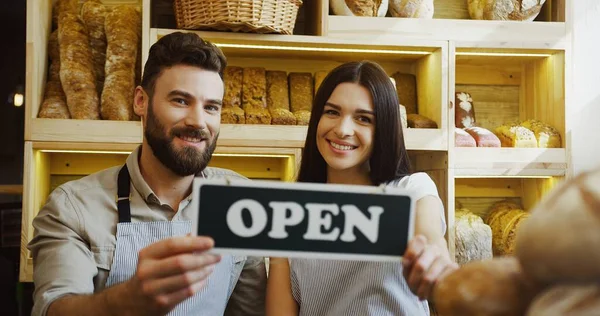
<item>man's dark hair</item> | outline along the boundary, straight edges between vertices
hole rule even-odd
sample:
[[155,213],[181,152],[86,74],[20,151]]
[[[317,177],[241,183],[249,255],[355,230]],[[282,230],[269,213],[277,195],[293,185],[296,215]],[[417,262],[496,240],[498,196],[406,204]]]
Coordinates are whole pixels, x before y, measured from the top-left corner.
[[220,49],[213,44],[203,39],[195,33],[175,32],[160,38],[156,43],[151,46],[147,60],[144,69],[141,85],[149,96],[153,95],[156,80],[163,70],[178,65],[184,65],[195,66],[205,70],[217,72],[223,79],[223,73],[227,63],[226,58]]

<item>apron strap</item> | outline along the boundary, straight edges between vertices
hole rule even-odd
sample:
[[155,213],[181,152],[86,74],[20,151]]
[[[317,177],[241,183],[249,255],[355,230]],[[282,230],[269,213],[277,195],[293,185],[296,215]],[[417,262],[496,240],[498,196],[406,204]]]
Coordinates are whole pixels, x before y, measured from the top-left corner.
[[126,163],[120,170],[118,175],[117,190],[117,206],[119,221],[119,223],[127,223],[131,222],[130,199],[130,176]]

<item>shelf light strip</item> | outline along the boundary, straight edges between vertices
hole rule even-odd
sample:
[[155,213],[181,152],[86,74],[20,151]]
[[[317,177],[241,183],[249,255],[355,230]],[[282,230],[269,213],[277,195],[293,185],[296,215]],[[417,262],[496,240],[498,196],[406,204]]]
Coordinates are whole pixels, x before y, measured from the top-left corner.
[[[89,150],[60,150],[44,149],[38,151],[45,153],[66,153],[89,154],[116,154],[127,155],[131,154],[131,151],[111,151]],[[271,158],[288,158],[293,155],[273,154],[246,154],[224,153],[214,153],[213,156],[226,157],[248,157]]]
[[215,43],[215,45],[225,48],[236,48],[259,49],[275,50],[296,51],[328,52],[364,53],[387,54],[410,55],[430,55],[432,52],[422,51],[396,50],[372,49],[364,49],[342,48],[320,47],[312,47],[290,46],[259,45],[242,44]]
[[460,56],[479,56],[502,57],[549,57],[553,55],[551,54],[537,53],[505,53],[495,52],[497,53],[491,52],[488,53],[484,52],[456,52],[455,55]]

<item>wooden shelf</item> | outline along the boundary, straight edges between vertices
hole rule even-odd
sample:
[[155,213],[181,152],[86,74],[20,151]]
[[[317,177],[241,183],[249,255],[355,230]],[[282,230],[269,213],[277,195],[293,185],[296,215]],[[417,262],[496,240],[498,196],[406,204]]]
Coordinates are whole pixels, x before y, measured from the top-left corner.
[[455,163],[452,167],[456,178],[463,177],[506,177],[565,176],[567,168],[567,159],[566,150],[561,148],[454,148],[455,155],[454,159]]
[[0,194],[11,195],[21,195],[23,192],[23,186],[21,185],[0,185]]
[[328,15],[327,37],[360,40],[372,43],[390,43],[400,39],[407,40],[412,39],[443,40],[456,42],[458,47],[518,48],[523,49],[563,49],[568,46],[566,22],[529,22],[507,21],[491,21],[460,19],[418,19],[383,17],[357,17]]

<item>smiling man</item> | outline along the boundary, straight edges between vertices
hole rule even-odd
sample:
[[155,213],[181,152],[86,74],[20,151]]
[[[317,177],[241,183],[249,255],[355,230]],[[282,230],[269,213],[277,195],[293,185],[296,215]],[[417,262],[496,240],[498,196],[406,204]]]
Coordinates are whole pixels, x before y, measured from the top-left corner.
[[266,272],[263,259],[232,256],[218,256],[205,253],[215,242],[208,236],[190,236],[192,211],[190,206],[193,177],[218,178],[223,177],[244,178],[229,170],[207,167],[215,148],[219,134],[222,98],[224,94],[223,71],[226,66],[226,59],[218,48],[193,34],[177,32],[163,37],[151,47],[141,86],[135,89],[134,112],[141,117],[144,129],[143,143],[128,157],[125,165],[114,167],[62,185],[52,192],[46,204],[34,220],[34,237],[28,246],[33,253],[35,290],[33,315],[263,315]]

